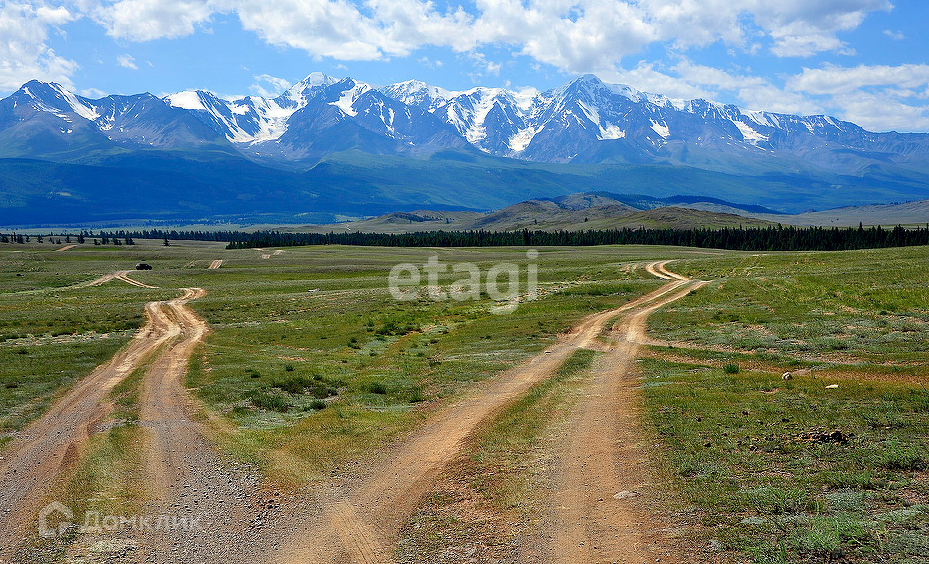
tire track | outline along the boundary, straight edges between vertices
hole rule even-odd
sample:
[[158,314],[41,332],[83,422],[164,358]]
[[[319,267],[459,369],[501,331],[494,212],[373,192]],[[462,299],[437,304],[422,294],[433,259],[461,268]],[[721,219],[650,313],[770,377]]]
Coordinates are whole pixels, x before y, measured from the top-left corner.
[[115,278],[134,286],[151,289],[156,289],[159,287],[145,284],[128,277],[128,273],[131,271],[126,270],[124,271],[119,271],[115,274]]
[[140,424],[145,430],[142,478],[148,491],[147,515],[167,515],[196,526],[137,531],[136,539],[143,553],[137,561],[171,564],[182,562],[229,564],[258,562],[266,555],[279,536],[279,530],[293,525],[269,517],[268,504],[275,498],[266,496],[261,478],[250,469],[234,466],[219,457],[196,415],[198,410],[184,382],[192,354],[210,331],[207,323],[186,306],[187,301],[201,297],[206,293],[202,289],[186,289],[184,297],[166,302],[165,309],[181,328],[180,335],[148,369],[140,393]]

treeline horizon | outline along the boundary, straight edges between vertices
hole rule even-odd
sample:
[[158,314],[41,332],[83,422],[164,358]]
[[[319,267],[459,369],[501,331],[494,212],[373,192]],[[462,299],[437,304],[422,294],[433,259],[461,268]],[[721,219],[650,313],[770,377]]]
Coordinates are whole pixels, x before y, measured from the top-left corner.
[[[762,227],[671,229],[637,228],[573,231],[531,231],[527,229],[515,231],[424,231],[396,234],[362,233],[290,233],[271,230],[253,232],[158,230],[81,232],[80,240],[95,239],[110,241],[140,239],[191,240],[227,242],[227,249],[332,245],[396,247],[487,247],[510,246],[589,246],[626,244],[676,246],[751,251],[834,251],[929,245],[929,224],[924,228],[906,229],[899,225],[891,229],[880,227],[858,228],[776,226]],[[19,235],[0,234],[0,242],[24,242]]]

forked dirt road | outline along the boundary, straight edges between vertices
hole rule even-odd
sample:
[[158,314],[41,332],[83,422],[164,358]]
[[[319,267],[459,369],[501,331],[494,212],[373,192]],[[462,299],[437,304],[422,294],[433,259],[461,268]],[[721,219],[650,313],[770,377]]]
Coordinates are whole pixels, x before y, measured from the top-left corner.
[[[563,459],[558,498],[564,511],[556,520],[552,559],[565,562],[618,561],[643,562],[650,557],[639,512],[599,500],[622,490],[634,491],[643,475],[637,464],[646,457],[636,442],[636,401],[629,374],[648,314],[702,285],[666,270],[664,262],[648,264],[648,271],[669,282],[657,290],[620,307],[588,316],[545,352],[500,375],[466,397],[434,414],[423,427],[398,445],[391,454],[345,486],[335,486],[316,495],[315,509],[293,507],[290,515],[267,522],[268,495],[255,475],[232,468],[218,457],[192,414],[196,412],[183,382],[189,358],[209,329],[185,304],[205,294],[202,289],[186,289],[184,295],[173,300],[146,304],[148,322],[127,347],[72,388],[44,417],[31,424],[5,452],[0,467],[0,547],[0,562],[12,554],[32,524],[51,487],[80,459],[85,442],[112,409],[107,393],[133,370],[150,360],[140,394],[140,424],[145,429],[144,480],[150,497],[148,514],[196,517],[198,529],[142,531],[132,535],[134,558],[121,561],[170,562],[390,562],[399,529],[445,466],[457,456],[475,430],[532,387],[550,377],[577,348],[606,350],[595,367],[590,396],[578,406],[574,432]],[[599,338],[605,327],[619,317],[620,340],[609,346]],[[108,276],[132,283],[124,271]]]
[[116,279],[138,287],[153,289],[157,289],[158,287],[145,284],[133,279],[128,276],[130,270],[122,270],[107,274],[102,276],[89,282],[81,283],[68,287],[69,288],[81,288],[97,286]]
[[[128,375],[180,335],[191,333],[201,338],[206,325],[193,315],[187,315],[186,302],[205,294],[202,289],[184,289],[184,296],[165,302],[149,302],[146,306],[147,323],[126,347],[75,385],[41,418],[30,424],[4,452],[0,465],[0,561],[5,561],[13,555],[24,536],[34,536],[37,531],[30,530],[35,518],[52,486],[65,476],[82,454],[85,443],[112,410],[113,405],[107,394]],[[152,369],[162,369],[165,355],[171,358],[168,366],[183,360],[183,354],[189,355],[191,348],[190,339],[184,338],[182,349],[171,345]]]
[[[598,426],[596,409],[635,415],[631,408],[633,392],[622,388],[635,354],[634,342],[644,333],[644,322],[651,312],[687,294],[697,283],[666,271],[665,262],[649,264],[649,272],[672,281],[653,292],[621,307],[586,317],[557,344],[521,365],[500,375],[465,399],[447,407],[434,416],[384,462],[376,465],[355,486],[333,491],[320,504],[324,511],[307,528],[307,532],[294,537],[278,554],[271,554],[270,563],[390,562],[397,532],[423,495],[428,492],[442,469],[455,458],[475,429],[533,386],[554,375],[558,367],[578,348],[604,348],[597,336],[611,320],[623,315],[629,345],[613,347],[605,356],[610,368],[597,376],[597,387],[603,387],[602,396],[584,404],[579,417],[579,426],[590,423],[578,448],[596,448],[609,459],[602,461],[606,471],[594,470],[581,461],[574,469],[570,461],[564,474],[566,480],[580,480],[579,492],[565,496],[573,511],[569,519],[580,527],[562,520],[553,551],[561,562],[586,562],[588,554],[568,549],[576,539],[639,530],[639,525],[627,513],[601,523],[589,523],[602,518],[601,513],[588,508],[585,482],[609,473],[616,457],[625,454],[614,443],[622,443],[620,426],[637,424],[634,420],[618,421],[607,430]],[[644,561],[647,553],[636,543],[627,544],[621,537],[608,552],[612,561]],[[631,476],[606,477],[606,488]],[[625,402],[617,407],[612,401]]]

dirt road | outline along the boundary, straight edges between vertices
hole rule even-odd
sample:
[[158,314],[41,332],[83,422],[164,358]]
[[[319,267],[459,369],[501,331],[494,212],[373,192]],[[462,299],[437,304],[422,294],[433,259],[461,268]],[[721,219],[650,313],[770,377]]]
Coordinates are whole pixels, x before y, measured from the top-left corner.
[[208,269],[219,269],[222,265],[224,261],[220,259],[216,259],[218,260],[213,260],[209,266],[208,265]]
[[[614,327],[608,351],[595,362],[591,370],[592,378],[582,399],[577,406],[557,472],[553,517],[549,521],[553,535],[547,561],[563,563],[627,562],[640,564],[670,561],[665,543],[656,543],[659,524],[652,523],[655,503],[648,481],[651,474],[640,421],[639,383],[636,379],[633,367],[638,347],[645,339],[646,319],[650,313],[702,286],[703,282],[688,283],[678,278],[679,285],[664,295],[633,308]],[[676,278],[661,265],[653,265],[657,272]]]
[[145,288],[153,289],[157,289],[159,287],[145,284],[128,277],[128,273],[131,271],[120,271],[115,274],[115,278],[134,286]]
[[[146,305],[147,322],[130,343],[110,360],[96,369],[72,388],[41,418],[29,425],[3,453],[0,470],[0,561],[13,553],[24,534],[32,535],[36,532],[30,528],[52,485],[67,472],[80,457],[85,443],[113,408],[108,393],[129,374],[181,333],[187,320],[176,314],[188,300],[201,296],[204,291],[197,289],[187,289],[182,297],[166,302],[151,302]],[[168,314],[165,307],[176,313]]]
[[203,432],[202,423],[194,417],[198,411],[192,402],[184,382],[189,360],[195,348],[209,331],[205,322],[183,304],[204,294],[200,289],[179,299],[167,302],[166,312],[182,328],[180,335],[156,360],[148,370],[140,394],[140,424],[145,430],[144,480],[150,501],[143,513],[149,515],[167,515],[196,525],[189,527],[137,532],[137,543],[142,547],[131,561],[174,563],[181,562],[216,563],[257,562],[264,556],[279,534],[254,525],[268,515],[268,505],[275,503],[273,493],[264,491],[260,476],[246,468],[235,466],[221,459]]
[[153,289],[157,289],[158,287],[145,284],[129,277],[130,270],[123,270],[103,275],[98,278],[88,282],[81,283],[68,287],[76,289],[97,286],[116,279],[138,287]]
[[[589,397],[577,409],[576,431],[566,452],[581,454],[564,456],[559,502],[565,513],[558,518],[552,550],[559,562],[586,562],[600,559],[639,562],[653,555],[643,548],[648,539],[639,513],[610,498],[609,508],[599,498],[636,490],[644,474],[637,465],[645,457],[636,441],[635,393],[627,379],[648,314],[700,285],[667,270],[665,262],[648,264],[647,270],[669,282],[657,290],[618,308],[587,316],[545,352],[502,374],[437,413],[387,457],[347,483],[314,493],[312,508],[294,506],[279,512],[280,502],[249,469],[233,466],[219,458],[203,433],[183,380],[191,354],[209,329],[185,304],[205,294],[201,289],[188,289],[177,299],[146,304],[148,323],[127,347],[68,392],[43,418],[35,422],[8,448],[0,462],[0,507],[10,510],[0,514],[0,561],[29,529],[49,487],[79,459],[84,443],[112,408],[106,394],[138,365],[152,358],[140,391],[140,424],[145,430],[144,475],[150,499],[145,514],[179,517],[198,523],[196,529],[137,531],[130,536],[133,555],[120,561],[157,562],[385,562],[390,560],[398,531],[423,495],[429,492],[439,472],[460,453],[473,431],[535,385],[551,376],[578,347],[607,351],[598,362]],[[619,317],[617,343],[608,346],[599,338],[606,327]],[[104,278],[135,283],[124,270]]]
[[687,277],[678,274],[667,270],[666,265],[672,261],[667,260],[650,263],[646,266],[646,270],[651,274],[659,278],[668,280],[672,280],[690,281]]
[[[366,563],[390,561],[398,529],[423,495],[429,491],[438,474],[459,452],[464,442],[475,429],[536,384],[552,376],[560,365],[577,349],[583,347],[602,348],[598,338],[605,325],[618,316],[634,310],[628,330],[635,335],[642,331],[647,314],[663,305],[686,294],[691,288],[680,289],[691,281],[674,276],[661,264],[649,264],[649,272],[655,271],[657,277],[673,280],[661,288],[621,307],[591,315],[582,320],[554,346],[519,366],[500,375],[469,396],[437,413],[414,435],[400,445],[392,456],[374,467],[354,486],[334,489],[320,503],[323,513],[307,526],[310,533],[297,535],[278,553],[271,556],[270,562],[301,563],[356,562]],[[622,373],[623,362],[631,362],[634,349],[616,349],[607,355],[618,368],[603,378],[613,383],[616,375]]]

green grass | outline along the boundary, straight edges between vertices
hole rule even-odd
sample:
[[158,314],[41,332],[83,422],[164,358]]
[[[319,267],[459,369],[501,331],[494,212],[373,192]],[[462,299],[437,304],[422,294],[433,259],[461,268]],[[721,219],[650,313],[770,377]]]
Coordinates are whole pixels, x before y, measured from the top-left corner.
[[673,268],[694,277],[713,281],[710,285],[656,313],[650,321],[655,332],[665,338],[691,343],[698,347],[783,354],[803,359],[902,364],[923,362],[929,350],[929,342],[923,337],[929,330],[929,264],[926,247],[832,253],[771,253],[759,255],[731,255],[712,260],[691,260],[674,263]]
[[888,549],[907,540],[929,544],[929,483],[925,472],[929,464],[929,390],[900,384],[847,380],[841,381],[838,389],[827,389],[823,380],[801,377],[785,382],[775,373],[743,370],[737,374],[702,364],[679,363],[650,359],[641,366],[648,378],[644,389],[650,428],[663,445],[660,455],[667,463],[668,476],[679,488],[685,500],[699,508],[707,537],[719,540],[725,549],[747,554],[756,562],[786,561],[805,562],[837,560],[907,562],[925,552],[898,552]]
[[578,387],[584,372],[600,353],[585,349],[577,349],[556,372],[555,376],[537,385],[511,405],[484,430],[476,438],[477,446],[472,455],[476,465],[475,488],[484,495],[485,500],[501,509],[508,510],[521,509],[524,514],[534,507],[539,500],[538,492],[533,493],[531,483],[534,477],[531,471],[534,447],[555,422],[567,414],[574,401],[571,395]]
[[[139,417],[138,397],[146,366],[133,371],[108,394],[116,407],[105,422],[100,422],[108,428],[91,436],[84,447],[84,452],[71,473],[65,476],[65,481],[53,487],[46,500],[61,502],[73,512],[75,527],[62,537],[51,539],[35,539],[24,557],[25,562],[39,564],[68,561],[67,556],[77,543],[95,543],[99,538],[92,535],[83,537],[77,528],[83,525],[85,515],[95,512],[101,516],[137,516],[147,495],[144,483],[138,480],[142,472],[142,454],[144,447],[143,430],[136,425]],[[117,539],[107,538],[104,542],[119,544]]]
[[[659,456],[670,480],[697,512],[705,531],[703,541],[719,541],[733,561],[744,557],[756,562],[920,562],[929,547],[929,389],[926,374],[929,291],[924,281],[929,273],[927,248],[829,253],[726,254],[716,258],[679,261],[671,269],[712,283],[654,314],[650,320],[651,334],[676,345],[654,348],[642,367],[647,377],[645,392],[650,427],[662,447]],[[800,372],[791,380],[780,379],[783,371]]]
[[[49,405],[76,381],[113,356],[145,322],[143,306],[146,301],[177,296],[179,292],[172,288],[149,290],[114,281],[96,287],[76,288],[70,286],[95,279],[103,274],[131,268],[139,260],[153,260],[165,255],[155,247],[143,244],[132,247],[95,247],[91,244],[65,252],[55,252],[60,246],[46,244],[0,245],[0,339],[0,445],[14,432],[45,411]],[[147,280],[147,274],[138,274],[139,280]],[[165,265],[165,258],[155,263]]]
[[[433,254],[445,263],[474,262],[484,271],[500,261],[526,266],[525,249],[382,249],[339,247],[293,248],[264,260],[256,250],[226,251],[221,244],[180,242],[162,248],[157,240],[119,249],[88,246],[57,254],[52,246],[0,246],[0,336],[0,419],[4,440],[39,414],[72,383],[111,356],[144,321],[144,302],[178,296],[180,287],[204,287],[209,294],[191,304],[213,329],[192,360],[186,383],[203,403],[220,446],[234,457],[255,464],[278,484],[298,486],[324,478],[340,462],[362,457],[416,427],[433,410],[495,374],[539,352],[582,315],[618,306],[662,284],[631,264],[673,257],[672,270],[714,282],[655,313],[649,320],[650,334],[676,345],[652,349],[643,364],[647,412],[661,463],[685,504],[695,508],[709,539],[716,538],[733,558],[760,561],[918,561],[929,540],[927,476],[929,409],[925,377],[929,307],[929,249],[920,248],[840,253],[756,254],[650,247],[546,248],[539,256],[540,300],[521,304],[513,315],[493,315],[490,300],[396,302],[386,290],[386,275],[397,262],[423,263]],[[529,481],[531,460],[545,455],[534,448],[569,410],[574,386],[595,353],[577,352],[554,378],[537,386],[482,430],[464,467],[479,498],[505,514],[522,515],[538,500]],[[93,438],[73,489],[75,500],[104,497],[115,507],[134,497],[129,488],[135,442],[133,377],[116,389],[118,426]],[[156,268],[133,276],[160,289],[135,288],[115,280],[94,288],[68,287],[144,260]],[[780,379],[784,371],[813,370],[788,381]],[[458,277],[449,271],[439,279],[445,288]],[[837,378],[839,389],[825,390],[826,376]],[[225,260],[220,270],[205,270],[211,259]],[[826,440],[837,429],[848,442]]]
[[[484,271],[498,261],[526,264],[524,249],[395,250],[387,256],[378,249],[295,248],[269,259],[278,261],[273,270],[253,258],[213,277],[214,287],[206,297],[191,304],[214,327],[211,337],[192,363],[188,381],[212,411],[233,423],[222,431],[230,451],[255,464],[285,483],[301,484],[324,475],[340,460],[357,455],[414,426],[433,405],[540,351],[580,316],[621,304],[656,287],[660,282],[622,271],[629,261],[640,261],[650,250],[634,248],[624,254],[600,249],[583,258],[568,250],[545,248],[539,261],[541,299],[521,304],[514,315],[493,315],[488,298],[478,302],[432,301],[427,298],[403,303],[395,301],[385,289],[386,274],[397,261],[421,264],[434,252],[444,262],[476,262]],[[439,282],[445,287],[460,276],[447,273]],[[257,252],[235,251],[240,255],[259,257]],[[311,380],[320,386],[290,385]]]

